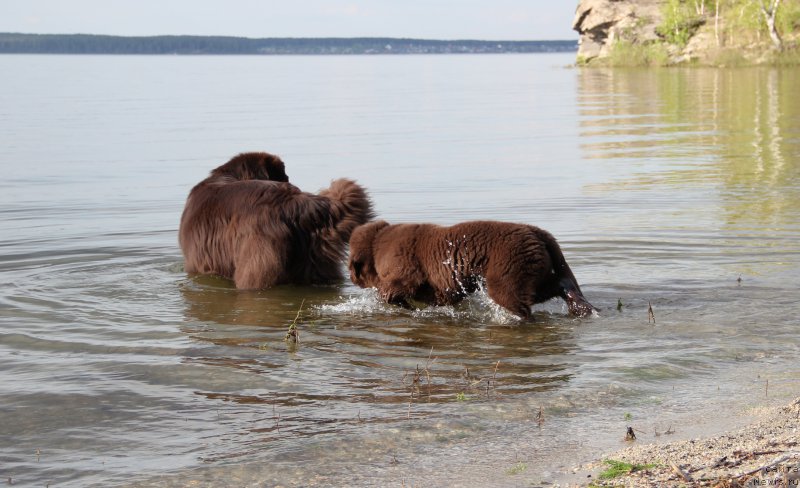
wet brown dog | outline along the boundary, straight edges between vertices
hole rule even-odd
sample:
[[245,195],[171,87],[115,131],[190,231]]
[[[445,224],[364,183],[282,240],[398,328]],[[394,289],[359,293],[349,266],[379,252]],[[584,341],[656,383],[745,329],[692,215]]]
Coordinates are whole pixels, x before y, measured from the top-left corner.
[[210,175],[191,190],[181,218],[179,234],[179,243],[185,258],[185,269],[188,273],[213,274],[232,279],[239,289],[259,289],[281,284],[326,284],[342,280],[341,267],[350,235],[356,227],[370,220],[373,216],[371,203],[364,189],[351,180],[339,179],[317,195],[304,192],[288,182],[283,161],[276,156],[266,153],[243,153],[212,171]]
[[375,287],[386,302],[407,307],[409,299],[437,305],[453,305],[478,288],[478,279],[484,278],[488,295],[497,303],[520,317],[529,318],[531,306],[559,296],[567,302],[570,315],[589,316],[595,309],[585,298],[554,237],[544,230],[528,225],[491,221],[473,221],[446,227],[429,224],[403,224],[391,225],[384,221],[375,221],[357,228],[351,236],[349,267],[352,281],[361,288]]

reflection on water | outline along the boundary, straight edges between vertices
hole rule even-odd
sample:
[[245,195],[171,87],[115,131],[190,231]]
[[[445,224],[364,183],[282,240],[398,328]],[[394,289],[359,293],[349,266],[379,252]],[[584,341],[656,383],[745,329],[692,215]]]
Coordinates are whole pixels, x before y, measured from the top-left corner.
[[797,121],[800,116],[800,104],[792,91],[799,81],[797,70],[754,68],[738,70],[645,70],[641,71],[581,70],[579,77],[580,89],[582,146],[586,157],[594,159],[649,160],[667,159],[672,163],[656,174],[638,175],[613,183],[618,187],[642,188],[651,185],[720,185],[725,199],[726,220],[735,223],[741,219],[780,224],[780,219],[796,224],[795,216],[786,214],[789,208],[796,207],[797,191],[789,191],[796,185],[798,174],[796,159],[800,144]]
[[[0,478],[26,485],[249,486],[410,485],[529,486],[553,479],[576,461],[619,445],[630,413],[635,427],[647,433],[674,425],[680,435],[692,435],[691,424],[746,405],[768,377],[772,399],[797,393],[796,291],[799,285],[800,107],[794,95],[799,69],[571,70],[572,55],[534,56],[304,57],[8,57],[11,76],[0,78],[0,119],[14,131],[0,131],[0,155],[7,177],[0,184]],[[476,218],[530,222],[554,232],[589,300],[603,309],[598,317],[582,320],[568,317],[560,300],[536,306],[531,323],[512,318],[480,292],[458,306],[408,311],[380,303],[374,292],[345,283],[328,287],[281,287],[264,291],[237,291],[225,279],[185,276],[176,242],[177,221],[189,187],[237,150],[280,152],[298,185],[311,191],[337,176],[356,176],[368,189],[386,220],[450,223]],[[284,340],[292,323],[299,329],[299,343]],[[528,466],[524,474],[508,474],[520,462]],[[648,323],[647,306],[654,308],[656,324]]]
[[749,68],[738,70],[699,69],[653,70],[582,70],[579,75],[579,97],[581,108],[581,146],[587,159],[601,160],[609,171],[610,180],[591,185],[588,189],[601,195],[633,192],[643,204],[643,215],[658,232],[671,227],[704,247],[714,242],[724,256],[733,258],[738,272],[759,275],[774,271],[776,267],[794,266],[794,260],[785,260],[785,252],[795,250],[792,242],[798,231],[797,209],[800,205],[798,154],[800,150],[800,104],[792,92],[800,73],[792,69]]

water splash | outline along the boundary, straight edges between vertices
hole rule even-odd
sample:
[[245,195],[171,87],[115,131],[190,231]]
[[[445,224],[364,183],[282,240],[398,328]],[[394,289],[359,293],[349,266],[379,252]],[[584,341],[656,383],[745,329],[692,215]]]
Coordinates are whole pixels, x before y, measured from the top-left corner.
[[468,310],[468,315],[478,321],[503,325],[519,323],[522,319],[509,311],[492,300],[487,293],[484,281],[478,281],[478,287],[477,291],[467,296],[464,303]]
[[344,297],[339,297],[340,302],[319,305],[314,307],[321,312],[338,315],[374,314],[379,313],[383,314],[390,313],[400,309],[384,303],[380,298],[376,288],[370,288],[362,291],[361,293]]
[[319,305],[313,308],[324,314],[341,315],[377,315],[394,314],[399,315],[406,314],[418,319],[442,318],[463,320],[468,322],[487,323],[503,325],[519,323],[521,319],[494,302],[485,291],[485,287],[481,283],[477,291],[467,296],[466,300],[455,306],[430,306],[420,303],[418,308],[410,310],[387,304],[381,300],[377,290],[373,288],[364,290],[360,293],[340,298],[339,302]]

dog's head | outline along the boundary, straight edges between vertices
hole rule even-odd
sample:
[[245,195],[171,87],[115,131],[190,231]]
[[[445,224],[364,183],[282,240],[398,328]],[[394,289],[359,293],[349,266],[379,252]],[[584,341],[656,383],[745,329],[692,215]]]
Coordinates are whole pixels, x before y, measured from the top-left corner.
[[222,176],[238,180],[268,180],[282,182],[288,182],[289,180],[285,172],[285,167],[284,163],[278,156],[264,152],[251,152],[239,154],[226,163],[212,171],[212,176]]
[[376,236],[380,230],[389,225],[386,221],[381,220],[371,222],[357,227],[353,232],[350,239],[350,257],[348,265],[352,282],[358,286],[364,288],[374,287],[378,285],[378,277],[375,265],[373,244]]

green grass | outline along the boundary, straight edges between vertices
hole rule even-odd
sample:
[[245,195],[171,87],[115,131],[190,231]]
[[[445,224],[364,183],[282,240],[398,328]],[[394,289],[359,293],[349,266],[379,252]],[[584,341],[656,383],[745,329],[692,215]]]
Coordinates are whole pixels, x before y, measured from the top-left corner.
[[[782,51],[778,52],[768,45],[763,44],[760,57],[758,51],[752,51],[747,57],[740,48],[727,48],[709,49],[704,59],[699,59],[689,63],[680,63],[686,66],[710,66],[730,68],[753,66],[757,65],[782,67],[786,66],[793,67],[800,66],[800,46],[790,45]],[[660,67],[674,65],[671,61],[665,44],[656,42],[643,44],[619,40],[614,43],[607,57],[588,60],[580,58],[576,61],[576,65],[581,66],[618,67]],[[621,311],[624,306],[618,299],[617,309]]]
[[742,53],[740,49],[729,48],[731,49],[719,49],[715,51],[709,52],[709,57],[708,64],[721,67],[740,67],[752,64]]
[[770,60],[770,63],[775,66],[800,66],[800,48],[796,47],[792,49],[785,49],[781,52],[775,52],[773,56]]
[[633,464],[611,459],[603,461],[608,467],[605,471],[601,472],[598,477],[602,480],[609,480],[638,471],[650,469],[657,466],[654,464]]
[[524,463],[517,463],[506,471],[507,474],[511,475],[515,475],[520,474],[525,471],[527,470],[527,465]]
[[610,51],[608,58],[608,65],[616,67],[641,67],[664,66],[669,63],[669,55],[665,46],[660,43],[649,43],[645,44],[619,40],[614,43]]
[[768,47],[764,56],[762,56],[762,61],[758,63],[748,58],[742,53],[741,49],[735,48],[724,48],[709,52],[707,61],[703,63],[708,65],[729,68],[752,66],[757,64],[767,66],[800,66],[800,48],[789,48],[779,52]]

